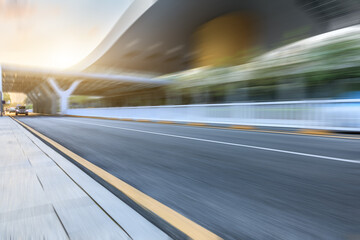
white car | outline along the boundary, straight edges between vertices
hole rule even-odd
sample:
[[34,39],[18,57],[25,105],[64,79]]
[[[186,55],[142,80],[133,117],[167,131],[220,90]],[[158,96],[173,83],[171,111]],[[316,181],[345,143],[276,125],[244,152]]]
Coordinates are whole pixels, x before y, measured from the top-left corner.
[[16,115],[21,114],[23,114],[28,115],[28,111],[25,106],[18,106],[16,109]]

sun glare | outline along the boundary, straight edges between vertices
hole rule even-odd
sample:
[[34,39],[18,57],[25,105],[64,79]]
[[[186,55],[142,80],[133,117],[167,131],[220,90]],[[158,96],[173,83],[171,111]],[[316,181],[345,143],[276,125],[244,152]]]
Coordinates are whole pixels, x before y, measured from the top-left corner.
[[131,4],[132,0],[125,0],[119,1],[115,0],[91,1],[64,1],[54,0],[38,1],[10,1],[0,0],[0,31],[4,37],[0,38],[0,63],[6,65],[11,65],[40,68],[63,69],[67,68],[81,61],[95,49],[107,35],[111,30],[113,26],[119,18]]
[[57,69],[64,69],[69,67],[75,64],[82,59],[80,55],[79,57],[76,51],[71,52],[68,50],[64,50],[66,51],[57,51],[51,56],[51,60],[49,63],[45,63],[41,66],[44,66],[48,68]]

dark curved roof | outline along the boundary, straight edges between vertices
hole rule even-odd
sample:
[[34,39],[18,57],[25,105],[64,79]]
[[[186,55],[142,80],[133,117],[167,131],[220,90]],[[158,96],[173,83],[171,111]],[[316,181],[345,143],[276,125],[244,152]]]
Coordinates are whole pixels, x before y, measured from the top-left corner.
[[[155,4],[142,15],[117,41],[110,49],[91,66],[86,71],[96,71],[110,69],[122,69],[138,71],[165,73],[177,71],[185,69],[189,67],[189,60],[191,56],[191,34],[202,24],[218,16],[235,11],[240,11],[252,13],[260,19],[262,28],[261,33],[262,45],[269,49],[275,43],[281,41],[284,32],[298,28],[304,25],[315,25],[297,5],[292,0],[279,0],[275,1],[261,0],[185,0],[158,0]],[[318,29],[312,29],[313,33],[319,32]]]
[[336,9],[332,4],[333,0],[278,0],[274,1],[264,0],[159,0],[146,11],[116,42],[108,51],[85,71],[113,71],[126,70],[157,73],[162,74],[183,70],[191,67],[190,62],[192,52],[191,45],[191,35],[199,26],[214,18],[227,13],[238,11],[252,14],[259,19],[260,44],[263,49],[268,50],[280,46],[289,32],[293,34],[300,29],[307,29],[303,34],[304,38],[330,30],[331,20],[338,16],[333,13],[327,13],[327,19],[319,18],[319,14],[331,7],[341,12],[349,8],[351,0],[336,1]]

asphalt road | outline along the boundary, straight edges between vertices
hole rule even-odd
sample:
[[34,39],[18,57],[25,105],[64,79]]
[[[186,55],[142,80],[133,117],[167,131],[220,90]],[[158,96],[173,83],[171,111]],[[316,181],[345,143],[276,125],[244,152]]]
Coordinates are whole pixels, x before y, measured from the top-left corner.
[[255,132],[173,125],[62,117],[19,117],[20,120],[95,164],[225,239],[327,239],[360,239],[360,140]]

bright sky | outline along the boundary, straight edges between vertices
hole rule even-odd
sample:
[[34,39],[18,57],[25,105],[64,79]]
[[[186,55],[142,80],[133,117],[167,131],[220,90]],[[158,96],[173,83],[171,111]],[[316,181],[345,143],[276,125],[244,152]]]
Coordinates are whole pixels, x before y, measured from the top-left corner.
[[103,39],[109,32],[119,18],[129,6],[133,0],[0,0],[0,63],[5,64],[13,64],[31,67],[62,69],[69,67],[77,63],[87,56]]

